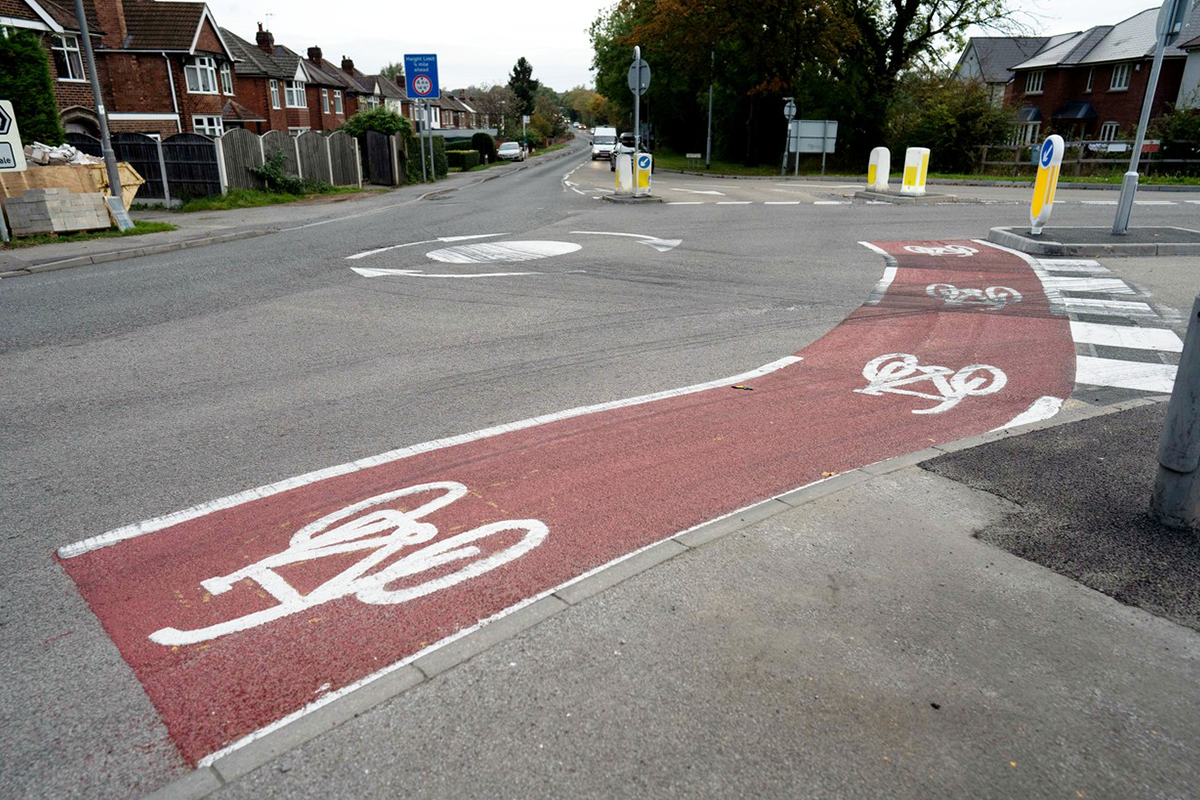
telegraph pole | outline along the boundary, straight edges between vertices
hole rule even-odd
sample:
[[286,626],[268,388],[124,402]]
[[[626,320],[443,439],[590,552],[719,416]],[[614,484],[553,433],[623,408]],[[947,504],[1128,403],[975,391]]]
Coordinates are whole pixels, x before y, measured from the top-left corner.
[[82,0],[74,0],[75,12],[78,18],[89,78],[98,116],[102,151],[112,197],[122,198],[122,190],[116,158],[112,146],[107,121],[107,114],[102,97],[96,69],[93,49],[90,37],[89,28]]

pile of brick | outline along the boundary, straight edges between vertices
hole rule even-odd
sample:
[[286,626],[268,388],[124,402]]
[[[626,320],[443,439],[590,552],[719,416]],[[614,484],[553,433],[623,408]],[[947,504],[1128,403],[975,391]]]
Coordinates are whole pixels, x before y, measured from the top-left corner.
[[103,195],[96,193],[89,194],[71,193],[64,188],[30,189],[20,196],[3,199],[3,208],[13,233],[18,236],[110,228],[112,223]]

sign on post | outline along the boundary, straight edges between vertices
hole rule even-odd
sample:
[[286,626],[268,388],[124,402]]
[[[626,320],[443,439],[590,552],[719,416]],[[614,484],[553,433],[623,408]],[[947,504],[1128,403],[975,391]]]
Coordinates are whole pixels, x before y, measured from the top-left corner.
[[789,148],[792,153],[835,153],[838,124],[837,120],[792,120],[790,125]]
[[1040,235],[1051,214],[1065,145],[1061,136],[1055,134],[1048,137],[1041,148],[1038,169],[1030,211],[1031,235]]
[[411,99],[422,100],[440,99],[440,94],[436,54],[404,54],[404,62],[407,92]]
[[650,84],[651,72],[648,64],[644,59],[638,58],[629,66],[628,77],[628,84],[631,92],[639,96],[647,91]]
[[27,170],[27,165],[24,155],[15,114],[11,102],[6,100],[0,100],[0,171],[11,171],[18,172]]
[[635,182],[634,194],[637,195],[649,194],[651,188],[652,156],[647,153],[637,153],[634,158],[635,162]]

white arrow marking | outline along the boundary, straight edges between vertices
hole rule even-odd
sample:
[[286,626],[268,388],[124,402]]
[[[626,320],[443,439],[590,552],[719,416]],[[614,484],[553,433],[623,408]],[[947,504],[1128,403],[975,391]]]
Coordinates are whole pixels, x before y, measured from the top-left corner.
[[475,239],[490,238],[507,235],[507,233],[496,233],[489,234],[443,237],[430,240],[419,241],[379,248],[363,252],[346,257],[346,260],[354,260],[392,250],[425,244],[429,244],[437,242],[448,242],[463,241]]
[[725,196],[723,192],[712,190],[695,190],[672,187],[669,187],[674,191],[682,192],[701,195],[710,195]]
[[682,239],[663,239],[648,235],[620,232],[582,231],[570,231],[574,235],[601,235],[634,238],[640,240],[640,243],[647,245],[661,252],[666,252],[678,246],[682,243]]
[[418,269],[401,269],[363,268],[353,267],[352,270],[364,277],[374,277],[399,276],[429,278],[470,278],[493,277],[520,276],[544,274],[540,272],[505,272],[462,274],[444,274],[426,273]]

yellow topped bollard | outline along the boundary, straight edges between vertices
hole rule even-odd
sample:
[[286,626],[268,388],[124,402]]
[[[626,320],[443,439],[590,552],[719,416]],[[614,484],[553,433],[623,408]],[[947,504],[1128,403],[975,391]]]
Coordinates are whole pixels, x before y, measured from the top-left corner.
[[925,195],[925,188],[930,152],[929,148],[909,147],[906,152],[901,195],[921,196]]
[[867,191],[887,192],[890,174],[890,150],[886,147],[876,147],[870,152],[867,180]]
[[1031,235],[1041,235],[1044,226],[1049,220],[1054,202],[1057,185],[1065,144],[1061,136],[1054,134],[1048,137],[1042,145],[1032,201],[1030,209]]

